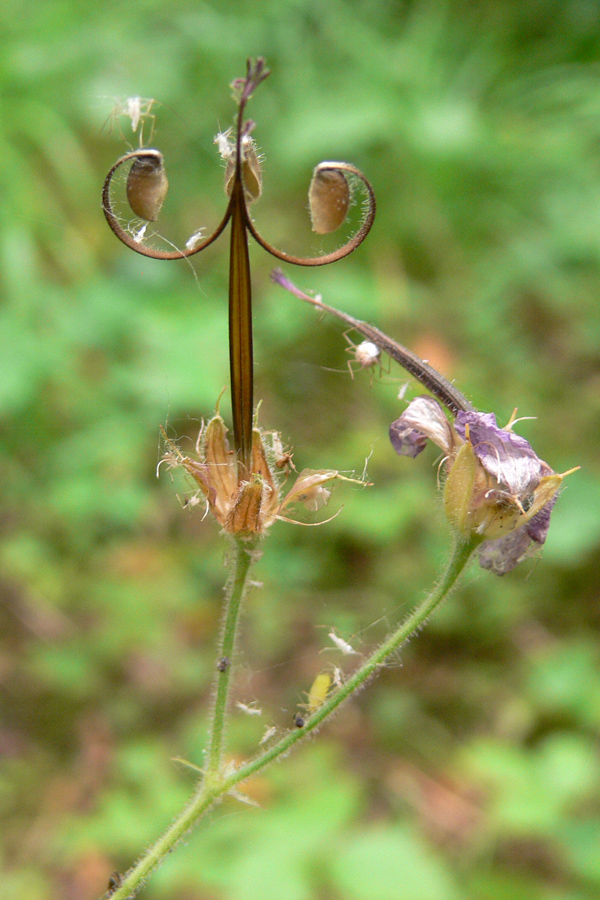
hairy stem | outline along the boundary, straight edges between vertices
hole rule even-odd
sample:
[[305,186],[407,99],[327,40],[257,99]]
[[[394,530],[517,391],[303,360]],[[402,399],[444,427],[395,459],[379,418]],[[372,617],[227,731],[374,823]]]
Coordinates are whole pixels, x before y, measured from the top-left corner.
[[343,321],[375,344],[403,367],[445,405],[455,417],[459,411],[473,411],[474,407],[459,390],[431,366],[406,347],[390,338],[377,328],[323,302],[319,295],[311,296],[297,288],[284,274],[280,268],[271,273],[272,280],[299,298],[304,300],[320,310],[330,313]]
[[206,781],[212,781],[220,773],[232,664],[240,609],[247,590],[249,573],[256,553],[256,542],[234,539],[235,556],[231,578],[228,584],[220,645],[218,650],[216,686],[205,775]]
[[[303,727],[291,730],[277,743],[231,773],[224,775],[219,768],[222,746],[224,715],[226,707],[230,672],[229,666],[219,673],[213,719],[212,735],[205,778],[184,809],[162,836],[124,877],[119,887],[111,894],[112,900],[132,900],[150,873],[188,832],[208,809],[239,784],[285,754],[306,735],[315,730],[334,713],[340,705],[362,686],[384,665],[387,658],[421,628],[431,614],[452,590],[473,552],[481,542],[480,538],[457,539],[446,569],[433,589],[398,628],[385,640],[344,684],[328,696],[323,704],[307,718]],[[233,652],[237,618],[246,587],[253,554],[247,543],[237,542],[237,556],[220,650],[222,658]]]
[[396,630],[380,645],[342,686],[330,694],[322,705],[306,719],[304,726],[288,733],[276,744],[227,777],[224,782],[223,790],[229,790],[237,784],[254,774],[285,753],[306,734],[316,729],[347,699],[358,689],[362,687],[385,663],[386,659],[406,642],[408,638],[419,630],[436,608],[448,595],[456,583],[475,549],[481,544],[481,538],[476,536],[467,540],[457,536],[453,552],[445,570],[437,583],[425,598]]

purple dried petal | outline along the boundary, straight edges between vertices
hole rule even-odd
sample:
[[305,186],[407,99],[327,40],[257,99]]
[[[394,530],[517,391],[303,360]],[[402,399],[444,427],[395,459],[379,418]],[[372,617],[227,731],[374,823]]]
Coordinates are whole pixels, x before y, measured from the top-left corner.
[[420,432],[402,422],[402,416],[392,423],[389,430],[389,434],[392,445],[398,454],[414,458],[424,450],[427,443],[427,438]]
[[529,554],[532,541],[525,527],[521,527],[498,539],[486,541],[482,544],[479,550],[479,562],[482,567],[491,571],[498,575],[503,575],[511,570]]
[[425,447],[428,438],[448,454],[451,450],[453,445],[453,435],[450,424],[441,406],[438,401],[428,396],[419,396],[412,400],[404,412],[390,427],[390,439],[397,453],[413,457],[417,456]]
[[550,524],[551,513],[558,496],[557,493],[529,522],[501,538],[484,542],[479,549],[479,560],[482,567],[500,575],[504,574],[512,569],[526,557],[545,542]]
[[469,425],[469,440],[473,447],[475,453],[485,470],[496,479],[499,484],[505,486],[508,492],[515,497],[521,497],[527,495],[537,486],[543,473],[542,466],[544,465],[525,438],[512,432],[498,428],[494,413],[461,412],[457,416],[455,427],[458,434],[466,440],[466,426]]
[[558,498],[558,492],[552,498],[536,515],[532,517],[524,527],[531,539],[540,545],[544,543],[546,539],[550,524],[551,513],[555,503]]

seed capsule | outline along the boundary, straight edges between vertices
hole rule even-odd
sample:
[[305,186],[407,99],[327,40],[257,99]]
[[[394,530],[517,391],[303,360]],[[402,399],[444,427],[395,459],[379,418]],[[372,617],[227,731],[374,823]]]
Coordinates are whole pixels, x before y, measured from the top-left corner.
[[168,189],[168,181],[166,176],[162,154],[155,150],[149,150],[134,160],[127,179],[126,192],[129,205],[136,216],[147,221],[156,221]]
[[313,232],[320,234],[327,234],[334,231],[341,226],[347,215],[350,202],[350,190],[348,182],[344,174],[338,170],[327,167],[332,164],[322,163],[315,168],[309,191],[309,205]]
[[[241,171],[246,201],[250,204],[260,197],[262,192],[262,174],[260,157],[253,139],[248,135],[243,135],[241,142],[242,160]],[[225,175],[225,192],[229,197],[232,191],[235,173],[235,161],[236,153],[233,145],[221,146],[223,137],[227,136],[218,134],[216,141],[220,144],[220,155],[227,160]]]

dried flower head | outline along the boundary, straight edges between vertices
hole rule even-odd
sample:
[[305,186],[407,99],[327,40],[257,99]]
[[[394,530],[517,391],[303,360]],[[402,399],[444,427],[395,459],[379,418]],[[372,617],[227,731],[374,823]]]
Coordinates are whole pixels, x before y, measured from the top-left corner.
[[[205,236],[202,229],[197,229],[186,241],[185,248],[164,250],[151,247],[146,239],[146,228],[123,226],[113,208],[111,189],[113,178],[122,165],[131,164],[127,184],[127,198],[133,213],[147,221],[156,221],[168,187],[162,155],[156,149],[141,149],[125,154],[110,169],[105,179],[102,194],[103,211],[111,229],[124,244],[138,253],[155,259],[170,260],[188,258],[201,252],[218,238],[230,224],[229,285],[229,349],[234,442],[238,486],[246,485],[247,516],[256,505],[260,492],[258,486],[249,487],[252,469],[254,397],[253,355],[252,290],[248,241],[250,236],[263,248],[280,260],[302,266],[321,266],[342,259],[358,247],[366,237],[374,220],[376,205],[371,184],[357,168],[347,163],[320,163],[313,174],[310,205],[315,230],[323,234],[336,229],[345,219],[350,200],[350,182],[360,186],[365,199],[360,226],[341,246],[331,252],[311,257],[296,256],[277,249],[257,231],[249,211],[249,205],[260,197],[262,190],[261,159],[252,135],[255,123],[245,117],[246,106],[254,92],[269,74],[264,58],[248,59],[245,77],[235,79],[231,85],[234,99],[238,107],[233,126],[217,135],[215,142],[225,165],[225,193],[229,199],[222,220],[212,232]],[[126,110],[133,124],[143,127],[143,117],[151,113],[132,97],[132,101]],[[259,504],[264,514],[264,501]]]
[[282,496],[282,471],[278,464],[279,458],[273,450],[274,446],[281,446],[279,435],[274,442],[272,432],[263,433],[258,427],[253,429],[252,460],[249,478],[239,484],[235,454],[230,448],[227,438],[227,427],[218,412],[201,431],[195,457],[183,455],[172,441],[167,440],[167,451],[163,459],[171,467],[183,467],[197,484],[208,508],[225,531],[242,538],[252,538],[263,534],[278,519],[293,521],[284,514],[290,506],[300,503],[312,512],[320,510],[329,500],[333,483],[339,480],[365,485],[363,481],[344,476],[335,470],[318,470],[304,469],[299,473],[290,489]]
[[512,431],[515,420],[513,416],[505,428],[498,428],[494,414],[471,411],[459,411],[454,424],[449,421],[439,403],[431,397],[422,396],[414,399],[400,417],[390,426],[390,439],[398,454],[415,457],[422,451],[429,438],[444,451],[447,476],[444,493],[446,514],[453,527],[464,536],[480,536],[482,543],[479,549],[480,564],[498,574],[505,574],[545,541],[549,526],[551,512],[564,477],[574,470],[559,475],[537,456],[527,441]]

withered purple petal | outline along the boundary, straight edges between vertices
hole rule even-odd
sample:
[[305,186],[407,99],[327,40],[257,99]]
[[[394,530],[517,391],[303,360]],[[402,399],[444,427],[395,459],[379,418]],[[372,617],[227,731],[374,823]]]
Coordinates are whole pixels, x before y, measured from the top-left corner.
[[401,417],[391,424],[389,431],[390,440],[394,448],[399,455],[403,455],[414,458],[420,454],[425,449],[427,442],[426,436],[403,422]]
[[510,571],[527,556],[531,546],[531,539],[524,526],[513,531],[501,538],[484,542],[479,549],[479,562],[482,567],[491,571],[498,575],[503,575]]
[[555,494],[549,502],[534,516],[533,516],[525,526],[525,529],[532,540],[541,545],[545,542],[550,524],[551,513],[555,503],[558,498],[558,494]]
[[453,435],[450,424],[440,404],[434,398],[427,396],[418,396],[412,400],[403,413],[390,427],[390,439],[397,453],[401,455],[406,455],[414,458],[425,448],[427,438],[431,440],[447,454],[453,447]]
[[558,497],[557,493],[529,522],[501,538],[484,542],[479,551],[479,560],[482,567],[490,570],[496,574],[501,575],[508,572],[545,542],[550,524],[551,512]]
[[469,440],[477,457],[486,471],[491,475],[514,496],[524,496],[536,487],[543,473],[543,463],[537,456],[526,439],[510,431],[498,428],[494,413],[461,412],[457,415],[455,427],[459,435],[466,439],[466,425],[469,429]]

